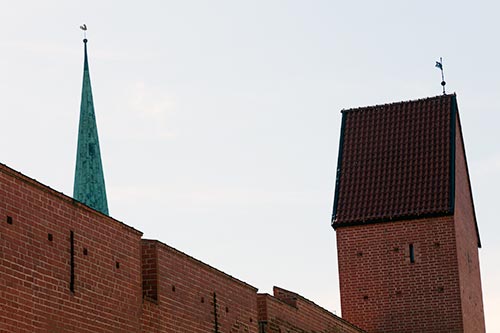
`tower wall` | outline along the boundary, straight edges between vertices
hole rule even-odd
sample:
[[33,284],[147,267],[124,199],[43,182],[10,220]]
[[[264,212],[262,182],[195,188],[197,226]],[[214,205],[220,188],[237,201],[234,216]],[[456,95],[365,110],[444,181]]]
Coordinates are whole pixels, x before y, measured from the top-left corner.
[[[455,234],[454,220],[452,216],[374,224],[337,228],[338,256],[342,312],[342,317],[369,332],[397,333],[416,332],[463,332],[462,308],[460,290],[459,267],[457,260],[457,246]],[[414,264],[410,261],[410,243],[414,250]]]
[[[485,332],[485,326],[478,251],[479,239],[474,235],[477,235],[472,197],[463,141],[461,136],[456,136],[456,143],[455,184],[455,223],[456,233],[457,255],[459,272],[463,319],[464,332]],[[457,117],[456,128],[456,132],[461,134],[460,122]]]

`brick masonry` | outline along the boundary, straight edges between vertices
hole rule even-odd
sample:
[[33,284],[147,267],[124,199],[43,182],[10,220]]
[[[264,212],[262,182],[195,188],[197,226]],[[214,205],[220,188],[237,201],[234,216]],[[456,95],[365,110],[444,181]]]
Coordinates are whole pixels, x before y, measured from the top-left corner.
[[[342,228],[337,229],[337,242],[342,312],[343,318],[370,332],[398,333],[411,332],[463,332],[461,313],[458,265],[456,263],[457,254],[453,216],[409,221],[400,221],[393,223],[382,223]],[[410,262],[410,243],[414,248],[414,263]]]
[[273,296],[266,294],[258,294],[258,300],[259,314],[261,329],[261,333],[277,333],[281,332],[300,333],[306,332],[329,333],[346,333],[365,332],[339,317],[329,312],[310,301],[292,292],[274,286]]
[[[0,332],[190,332],[251,333],[277,332],[271,328],[281,327],[282,331],[308,333],[317,332],[364,332],[359,329],[298,295],[281,289],[275,289],[276,297],[257,294],[257,289],[204,263],[158,241],[141,239],[142,233],[120,222],[87,207],[1,164],[0,166]],[[296,299],[286,301],[286,296]]]
[[[241,332],[258,333],[257,299],[256,295],[257,289],[160,242],[152,240],[143,240],[143,255],[149,256],[149,252],[156,252],[157,256],[156,280],[150,285],[156,285],[157,296],[149,295],[152,300],[157,299],[151,303],[145,299],[143,323],[143,332],[215,332],[217,327],[217,332]],[[147,288],[148,291],[156,288]]]
[[[0,332],[138,332],[142,302],[141,279],[141,261],[140,232],[78,203],[0,164],[0,318]],[[71,231],[73,235],[73,255],[71,251]]]

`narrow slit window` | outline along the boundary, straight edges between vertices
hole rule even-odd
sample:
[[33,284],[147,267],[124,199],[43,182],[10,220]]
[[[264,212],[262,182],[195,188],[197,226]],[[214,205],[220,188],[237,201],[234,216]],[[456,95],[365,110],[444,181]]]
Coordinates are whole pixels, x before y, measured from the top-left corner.
[[74,263],[74,232],[72,231],[70,231],[70,291],[73,292],[74,292],[75,282]]
[[215,333],[219,333],[219,326],[218,319],[217,306],[218,308],[217,302],[217,298],[215,290],[213,293],[214,317],[214,331]]
[[413,244],[409,244],[409,251],[410,263],[415,263],[415,259],[414,246]]

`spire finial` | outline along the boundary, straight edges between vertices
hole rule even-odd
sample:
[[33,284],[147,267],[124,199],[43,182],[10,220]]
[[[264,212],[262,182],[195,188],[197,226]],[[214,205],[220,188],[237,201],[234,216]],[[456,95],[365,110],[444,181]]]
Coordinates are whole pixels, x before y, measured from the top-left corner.
[[441,84],[443,89],[443,94],[446,94],[445,89],[446,82],[445,81],[444,77],[444,73],[442,57],[441,56],[439,61],[436,61],[435,67],[439,68],[441,71],[442,80]]
[[85,44],[87,41],[86,34],[87,28],[86,24],[84,24],[80,26],[80,29],[83,30],[84,38],[83,40]]

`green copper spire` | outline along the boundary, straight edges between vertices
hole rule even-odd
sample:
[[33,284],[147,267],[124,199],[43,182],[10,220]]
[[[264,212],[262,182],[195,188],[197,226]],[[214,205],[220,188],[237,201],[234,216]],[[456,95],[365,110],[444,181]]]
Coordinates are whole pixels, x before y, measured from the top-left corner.
[[100,152],[97,128],[92,94],[87,53],[87,39],[84,39],[84,67],[81,102],[77,151],[76,166],[73,198],[96,210],[108,215],[108,209],[104,178]]

